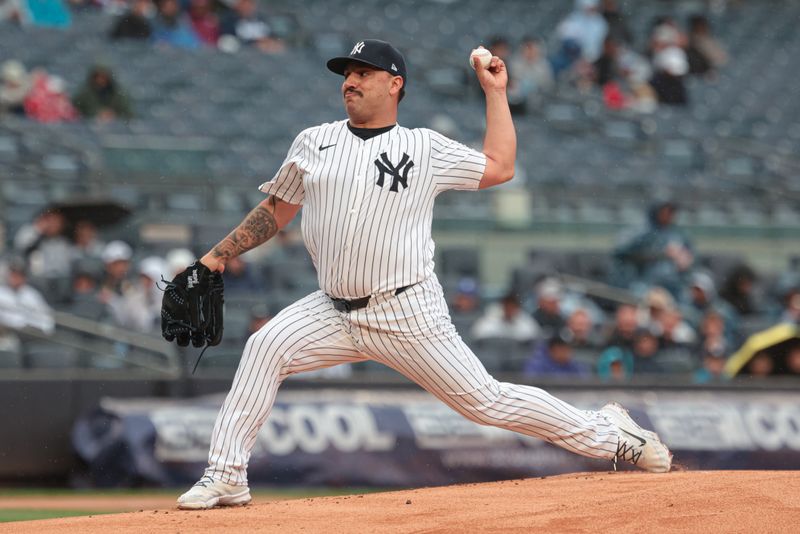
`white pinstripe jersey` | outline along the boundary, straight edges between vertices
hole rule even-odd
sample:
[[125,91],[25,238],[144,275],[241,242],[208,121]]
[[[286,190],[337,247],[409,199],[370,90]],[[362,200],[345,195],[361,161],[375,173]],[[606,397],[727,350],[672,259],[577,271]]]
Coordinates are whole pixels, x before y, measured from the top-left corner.
[[260,190],[292,204],[303,205],[302,235],[317,271],[320,288],[332,297],[352,299],[373,295],[419,282],[432,275],[434,251],[431,229],[434,199],[441,192],[451,189],[477,190],[487,162],[485,155],[428,129],[408,129],[398,125],[389,131],[364,141],[349,130],[346,119],[306,129],[296,137],[285,160],[272,180],[261,185]]

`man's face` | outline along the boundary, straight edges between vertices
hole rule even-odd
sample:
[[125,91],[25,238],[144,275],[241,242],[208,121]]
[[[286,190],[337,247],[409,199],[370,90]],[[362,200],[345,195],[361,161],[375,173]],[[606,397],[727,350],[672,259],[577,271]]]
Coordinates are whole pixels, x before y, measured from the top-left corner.
[[617,328],[619,331],[632,334],[638,326],[637,313],[636,307],[624,305],[617,309],[616,316],[616,320]]
[[15,270],[10,270],[8,274],[7,283],[12,289],[16,290],[25,285],[26,281],[26,276],[23,272]]
[[673,224],[675,216],[675,209],[671,206],[664,206],[658,210],[657,215],[657,221],[660,226],[669,226]]
[[518,302],[510,299],[505,299],[502,304],[503,312],[504,319],[509,322],[514,320],[518,315],[520,310],[520,306]]
[[342,85],[343,98],[346,111],[352,122],[357,124],[366,122],[388,105],[397,106],[394,97],[402,86],[402,78],[394,76],[387,72],[358,62],[352,62],[345,68],[344,75],[345,79]]
[[130,267],[130,262],[126,260],[116,260],[106,264],[106,271],[112,278],[117,279],[121,279],[125,277]]
[[577,339],[586,339],[590,334],[592,327],[591,319],[585,310],[576,310],[570,317],[568,321],[568,326]]
[[572,357],[572,349],[569,345],[562,343],[555,343],[550,346],[550,354],[553,361],[559,364],[565,364],[569,363]]
[[523,57],[530,62],[534,62],[538,60],[540,55],[539,47],[537,42],[532,41],[528,41],[523,45],[522,50]]

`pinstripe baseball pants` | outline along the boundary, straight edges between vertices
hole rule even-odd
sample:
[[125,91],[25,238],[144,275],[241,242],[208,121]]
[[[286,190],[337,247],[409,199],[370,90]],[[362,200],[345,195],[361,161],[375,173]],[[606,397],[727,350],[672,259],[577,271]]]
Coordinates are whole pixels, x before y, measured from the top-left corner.
[[618,430],[597,412],[580,410],[535,387],[498,382],[489,375],[479,360],[460,338],[450,320],[441,287],[435,276],[413,286],[396,296],[391,292],[374,296],[367,307],[347,313],[336,311],[329,297],[319,290],[287,307],[248,340],[231,388],[218,415],[213,431],[206,474],[229,484],[246,484],[248,459],[259,431],[269,414],[281,382],[291,374],[369,359],[380,362],[403,374],[462,415],[479,424],[496,426],[539,438],[584,456],[611,459],[617,450]]

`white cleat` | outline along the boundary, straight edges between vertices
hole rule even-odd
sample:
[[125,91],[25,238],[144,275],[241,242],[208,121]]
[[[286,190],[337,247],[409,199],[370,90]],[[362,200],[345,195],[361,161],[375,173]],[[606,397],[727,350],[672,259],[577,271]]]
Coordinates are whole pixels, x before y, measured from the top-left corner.
[[231,485],[214,479],[206,475],[201,478],[189,491],[180,496],[177,501],[179,509],[209,509],[218,506],[228,506],[243,505],[251,502],[251,497],[248,486],[236,485]]
[[617,403],[609,403],[599,411],[620,429],[620,435],[616,455],[614,459],[615,470],[617,459],[630,462],[640,468],[650,472],[661,473],[669,472],[671,468],[672,455],[667,447],[661,441],[656,433],[644,429],[635,422],[621,405]]

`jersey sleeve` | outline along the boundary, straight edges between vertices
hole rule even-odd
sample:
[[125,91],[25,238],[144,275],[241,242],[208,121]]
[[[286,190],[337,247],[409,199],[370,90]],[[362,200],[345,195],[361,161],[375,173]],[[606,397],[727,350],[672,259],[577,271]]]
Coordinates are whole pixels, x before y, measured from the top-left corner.
[[304,160],[305,140],[309,130],[305,130],[296,137],[291,146],[284,161],[272,179],[262,184],[258,189],[262,192],[273,195],[290,204],[302,205],[305,194],[303,182],[303,174],[302,164]]
[[439,134],[431,130],[431,167],[437,190],[441,192],[452,189],[461,190],[477,190],[479,186],[486,167],[486,156],[482,153]]

